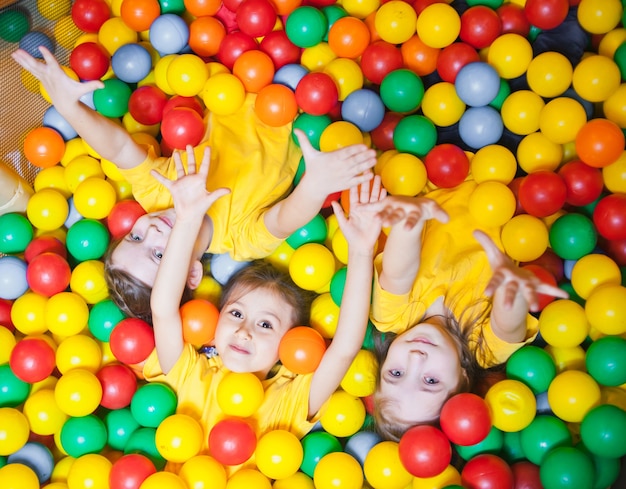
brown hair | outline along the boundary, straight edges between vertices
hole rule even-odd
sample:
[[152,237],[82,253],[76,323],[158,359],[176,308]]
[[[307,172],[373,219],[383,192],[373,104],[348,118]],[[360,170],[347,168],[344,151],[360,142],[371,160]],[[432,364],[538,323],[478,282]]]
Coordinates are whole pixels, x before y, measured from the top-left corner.
[[[112,242],[103,258],[104,264],[104,276],[109,292],[110,298],[120,309],[127,316],[141,319],[152,325],[152,313],[150,305],[150,299],[152,288],[129,273],[113,266],[111,259],[112,254],[121,240],[121,238]],[[181,300],[181,305],[192,299],[192,290],[185,286]]]
[[278,269],[268,262],[261,260],[255,260],[232,275],[223,287],[220,300],[220,309],[226,304],[233,301],[252,290],[260,288],[269,290],[277,294],[288,304],[292,306],[293,312],[293,326],[300,325],[307,325],[310,318],[310,307],[315,294],[309,291],[303,290],[294,283],[289,274]]

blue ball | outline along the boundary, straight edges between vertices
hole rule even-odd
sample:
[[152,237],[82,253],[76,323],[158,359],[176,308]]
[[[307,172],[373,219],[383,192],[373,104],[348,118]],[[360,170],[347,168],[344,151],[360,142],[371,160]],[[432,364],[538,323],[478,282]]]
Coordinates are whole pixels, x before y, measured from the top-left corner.
[[136,83],[144,79],[150,72],[152,68],[152,61],[151,56],[147,49],[139,44],[132,43],[121,46],[116,50],[111,59],[111,67],[117,78],[127,83]]
[[60,114],[53,104],[45,111],[42,122],[43,126],[52,128],[59,132],[65,141],[68,141],[77,137],[78,135],[76,131],[64,117]]
[[4,256],[0,258],[0,299],[13,300],[21,296],[28,290],[29,286],[26,277],[27,263],[16,256]]
[[44,445],[38,442],[27,442],[22,448],[8,456],[7,463],[18,463],[30,467],[37,476],[41,485],[50,480],[54,466],[54,459],[50,450]]
[[469,107],[461,117],[458,128],[460,137],[465,144],[474,149],[479,149],[490,144],[494,144],[502,137],[504,126],[499,112],[495,109],[489,106],[483,106],[481,107]]
[[250,262],[244,261],[239,261],[232,259],[228,253],[221,254],[216,254],[212,256],[210,264],[211,273],[214,279],[221,285],[226,284],[232,275],[243,268],[249,265]]
[[19,41],[19,48],[24,50],[32,56],[39,59],[44,59],[39,50],[39,46],[45,46],[53,55],[55,51],[54,45],[51,39],[44,33],[37,31],[32,31],[25,34]]
[[377,433],[368,431],[360,431],[350,437],[347,442],[344,449],[345,452],[352,456],[363,466],[366,456],[372,448],[382,440],[380,436]]
[[285,85],[294,91],[301,80],[310,70],[299,64],[286,64],[276,71],[273,78],[273,83]]
[[341,107],[341,114],[343,119],[357,126],[361,131],[366,132],[371,131],[380,125],[385,115],[385,107],[379,95],[374,91],[367,89],[358,89],[349,94],[345,99]]
[[68,216],[65,222],[64,221],[64,226],[68,229],[72,227],[75,223],[85,218],[78,212],[75,206],[73,196],[68,199],[69,209]]
[[184,19],[176,14],[169,13],[161,15],[154,20],[149,29],[149,37],[152,45],[161,55],[174,54],[180,53],[187,46],[189,38],[189,28]]
[[455,88],[458,96],[467,106],[474,107],[479,107],[487,105],[497,96],[500,88],[500,78],[496,70],[490,64],[483,62],[472,62],[462,67],[455,80]]

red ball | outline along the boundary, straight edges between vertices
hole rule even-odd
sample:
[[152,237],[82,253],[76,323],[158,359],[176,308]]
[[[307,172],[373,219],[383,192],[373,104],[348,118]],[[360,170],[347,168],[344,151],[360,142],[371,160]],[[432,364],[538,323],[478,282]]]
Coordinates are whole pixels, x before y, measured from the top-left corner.
[[515,3],[506,3],[495,9],[501,21],[501,34],[510,33],[515,33],[527,38],[530,31],[530,23],[526,17],[523,7]]
[[109,364],[104,366],[98,371],[96,375],[102,386],[103,393],[100,405],[108,409],[120,409],[129,406],[133,396],[137,388],[137,379],[134,373],[128,366],[120,364]]
[[202,117],[204,117],[204,110],[202,102],[196,97],[190,97],[175,95],[168,100],[163,108],[163,116],[167,113],[174,108],[179,107],[186,107],[192,109],[196,112]]
[[369,44],[361,56],[360,64],[363,75],[371,82],[380,85],[385,76],[393,71],[403,68],[404,64],[402,53],[400,49],[393,44],[380,40]]
[[299,63],[301,54],[301,49],[290,41],[284,30],[277,30],[269,33],[263,38],[259,45],[260,50],[266,53],[271,59],[276,70],[288,64],[294,64]]
[[407,430],[400,439],[398,447],[400,460],[407,471],[416,477],[424,478],[433,477],[443,472],[450,463],[452,455],[452,450],[450,442],[444,433],[436,427],[428,425],[418,425]]
[[489,433],[492,426],[489,408],[484,399],[473,393],[460,393],[450,398],[443,406],[440,417],[440,421],[441,429],[452,443],[463,446],[467,446],[474,445],[481,442]]
[[325,73],[319,72],[312,72],[304,75],[296,87],[295,94],[296,102],[302,111],[312,115],[325,115],[329,113],[338,100],[338,89],[336,83],[330,76]]
[[326,344],[324,339],[318,331],[308,326],[298,326],[289,330],[283,337],[280,342],[279,349],[279,359],[286,368],[297,374],[304,374],[313,372],[319,364],[326,350]]
[[454,144],[444,143],[433,147],[424,158],[424,164],[426,168],[428,179],[439,188],[451,188],[455,187],[464,181],[469,172],[469,159],[463,150]]
[[35,292],[46,297],[50,297],[67,289],[70,282],[71,274],[71,269],[66,259],[62,256],[56,253],[50,252],[44,252],[34,257],[27,266],[26,277],[29,287]]
[[520,461],[511,465],[514,479],[514,489],[543,489],[543,485],[540,479],[540,467],[528,461]]
[[256,436],[251,426],[244,419],[225,419],[216,423],[209,433],[209,454],[219,462],[225,465],[238,465],[246,461],[254,452],[256,448]]
[[529,265],[537,265],[548,271],[553,276],[558,283],[564,278],[564,262],[551,248],[547,248],[545,252],[538,258],[529,262],[520,263],[520,266]]
[[461,23],[459,38],[464,42],[477,49],[481,49],[490,46],[493,41],[501,34],[502,28],[502,22],[496,11],[489,7],[482,5],[477,5],[467,9],[460,17]]
[[114,241],[126,235],[131,230],[137,219],[147,213],[136,200],[124,200],[116,203],[110,212],[106,220],[107,227]]
[[27,337],[17,342],[10,354],[9,363],[12,372],[21,380],[28,383],[34,383],[42,381],[52,374],[56,365],[55,351],[49,343],[43,339]]
[[524,178],[522,175],[521,177],[517,177],[512,180],[508,185],[509,188],[513,193],[516,199],[516,209],[514,213],[515,216],[520,214],[524,214],[525,212],[521,204],[519,197],[519,189],[522,182]]
[[602,239],[602,249],[621,267],[626,266],[626,239],[616,240],[606,240]]
[[154,336],[152,328],[147,322],[137,318],[125,318],[118,322],[111,332],[110,339],[110,347],[112,352],[116,359],[123,363],[130,365],[136,364],[145,360],[150,354],[155,346]]
[[[557,287],[557,282],[555,276],[542,266],[535,264],[530,264],[520,267],[531,272],[542,282]],[[537,311],[543,310],[547,305],[555,300],[554,296],[538,293],[537,297],[539,305]]]
[[519,196],[520,202],[524,210],[529,214],[536,217],[546,217],[551,215],[562,209],[565,203],[567,194],[567,188],[564,181],[559,174],[550,171],[541,170],[523,177],[519,189]]
[[458,41],[451,44],[442,49],[437,59],[437,71],[442,81],[454,83],[458,72],[468,63],[480,61],[479,55],[475,48],[467,43]]
[[369,133],[372,139],[372,143],[381,151],[386,151],[395,149],[395,146],[393,142],[393,135],[395,128],[403,117],[401,114],[390,112],[385,112],[382,122],[374,129]]
[[258,43],[252,36],[240,31],[235,31],[226,34],[220,45],[217,57],[219,61],[223,64],[232,72],[236,60],[246,51],[258,49]]
[[611,194],[599,200],[593,211],[593,221],[599,234],[603,237],[609,240],[622,240],[626,239],[626,194]]
[[111,14],[109,6],[105,0],[75,0],[71,9],[71,16],[74,23],[80,30],[89,33],[97,33],[104,22],[110,18]]
[[4,299],[0,299],[0,326],[8,329],[12,332],[16,329],[11,318],[11,310],[13,302],[9,300]]
[[247,0],[239,5],[236,10],[236,20],[240,30],[247,35],[254,37],[261,37],[266,35],[271,32],[275,25],[277,18],[277,13],[272,3],[267,0]]
[[158,87],[150,85],[144,85],[133,91],[129,99],[128,109],[132,117],[141,124],[148,125],[153,125],[159,123],[163,117],[163,110],[168,100],[168,96]]
[[95,42],[85,42],[76,46],[70,54],[69,61],[70,68],[76,73],[81,80],[95,80],[99,79],[106,73],[110,66],[111,59],[109,54],[103,46]]
[[203,118],[194,110],[186,107],[176,107],[163,115],[161,126],[161,132],[163,139],[168,146],[173,149],[183,149],[188,145],[195,146],[199,144],[204,136],[205,132],[205,126]]
[[489,454],[481,454],[474,457],[468,461],[462,470],[461,477],[463,486],[472,489],[514,489],[514,480],[512,471],[508,464],[501,458],[495,455]]
[[34,257],[45,252],[50,252],[55,253],[67,259],[67,250],[64,244],[56,238],[52,236],[47,236],[43,235],[34,239],[29,243],[24,252],[24,258],[27,263],[30,263]]
[[601,195],[604,184],[601,170],[590,166],[581,161],[577,160],[566,163],[558,171],[558,173],[565,183],[567,191],[566,198],[566,203],[575,206],[584,206],[593,202]]
[[109,483],[110,489],[138,489],[146,478],[157,471],[152,461],[147,457],[138,453],[130,453],[132,454],[123,455],[114,462],[109,473]]
[[543,30],[549,30],[557,27],[566,19],[569,9],[569,0],[527,0],[524,6],[524,10],[526,17],[531,24],[536,27]]

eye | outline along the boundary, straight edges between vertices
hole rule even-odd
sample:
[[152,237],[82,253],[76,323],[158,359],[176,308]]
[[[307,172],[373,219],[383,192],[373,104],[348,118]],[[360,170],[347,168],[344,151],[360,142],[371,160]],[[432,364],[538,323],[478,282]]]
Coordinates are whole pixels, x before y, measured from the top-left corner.
[[259,324],[260,327],[264,329],[272,329],[273,327],[271,323],[267,321],[261,321]]
[[158,250],[154,250],[153,253],[154,257],[158,259],[159,260],[161,260],[163,256],[163,252]]
[[393,377],[401,377],[402,375],[402,371],[395,369],[393,369],[389,371],[389,375],[390,375]]
[[234,317],[237,318],[241,318],[242,316],[241,312],[238,310],[232,310],[228,313]]
[[435,378],[431,377],[425,377],[424,380],[425,383],[429,385],[435,385],[439,383],[439,380]]
[[133,233],[129,233],[128,237],[129,237],[130,240],[135,241],[141,241],[141,237]]

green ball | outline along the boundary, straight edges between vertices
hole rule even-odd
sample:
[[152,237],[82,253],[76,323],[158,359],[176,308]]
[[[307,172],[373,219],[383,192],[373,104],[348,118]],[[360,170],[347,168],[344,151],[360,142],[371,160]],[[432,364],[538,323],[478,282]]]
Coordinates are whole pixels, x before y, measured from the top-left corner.
[[8,363],[0,365],[0,408],[7,407],[15,408],[24,402],[28,397],[30,392],[31,384],[19,379],[13,372]]
[[105,415],[104,420],[107,431],[107,444],[114,450],[124,451],[129,440],[134,432],[140,428],[140,424],[136,421],[129,408],[121,408],[109,412]]
[[508,81],[501,77],[500,82],[500,86],[498,92],[496,96],[488,105],[500,111],[505,100],[511,93],[511,89]]
[[593,489],[606,489],[612,486],[619,476],[621,468],[620,458],[609,458],[596,456],[585,447],[583,443],[578,443],[575,447],[586,453],[591,459],[594,465],[596,477],[594,487]]
[[434,146],[437,140],[437,131],[434,125],[430,120],[423,116],[414,114],[405,117],[400,120],[393,133],[393,142],[396,149],[400,152],[406,152],[421,157],[425,156]]
[[105,446],[107,442],[107,432],[104,422],[94,414],[90,414],[82,417],[71,417],[66,420],[61,429],[60,436],[61,444],[66,453],[72,457],[77,458],[83,455],[93,453],[99,453]]
[[380,95],[383,102],[388,109],[395,112],[410,112],[416,109],[422,101],[424,94],[424,85],[420,77],[415,73],[408,69],[397,69],[387,74],[383,79],[380,86]]
[[116,325],[122,320],[126,318],[125,314],[121,310],[111,299],[105,299],[93,305],[89,313],[88,322],[89,330],[94,337],[100,341],[105,342],[109,342],[111,333]]
[[626,339],[616,336],[607,336],[598,339],[591,344],[587,351],[585,359],[588,373],[601,385],[610,386],[619,386],[626,383]]
[[540,465],[549,451],[557,447],[568,446],[572,446],[572,437],[566,424],[560,419],[555,416],[549,415],[539,415],[525,428],[520,433],[520,442],[526,459],[535,464]]
[[296,186],[298,185],[304,174],[306,167],[306,165],[303,157],[301,157],[299,161],[298,167],[294,176],[293,185]]
[[552,225],[549,232],[549,238],[550,246],[559,257],[566,260],[577,260],[593,251],[597,243],[597,233],[592,220],[582,214],[574,213],[568,213],[558,218]]
[[103,80],[104,87],[93,92],[93,101],[96,111],[105,116],[113,118],[117,117],[121,117],[128,112],[128,104],[132,91],[130,87],[124,82],[115,78]]
[[336,4],[331,5],[327,5],[321,8],[321,10],[325,16],[327,20],[328,26],[327,31],[322,40],[328,42],[328,34],[334,23],[341,18],[348,16],[347,12],[344,8]]
[[617,406],[610,404],[604,404],[594,408],[587,413],[581,422],[580,433],[582,441],[587,449],[592,453],[600,457],[615,458],[620,458],[626,455],[626,416],[626,411]]
[[626,43],[622,43],[615,51],[613,56],[614,60],[620,71],[623,80],[626,76]]
[[0,38],[8,42],[19,42],[24,35],[27,34],[30,28],[30,20],[24,12],[17,10],[7,10],[0,14]]
[[326,221],[321,214],[317,214],[313,219],[290,235],[285,241],[293,248],[296,249],[305,244],[310,243],[318,243],[323,244],[327,236],[328,232]]
[[322,11],[312,6],[302,6],[293,10],[287,18],[285,25],[285,32],[288,38],[292,43],[301,48],[314,47],[322,41],[328,30],[328,20]]
[[330,286],[330,294],[333,301],[337,306],[341,306],[342,298],[345,286],[347,271],[347,267],[343,267],[336,271],[331,279]]
[[535,346],[529,345],[516,351],[509,359],[506,364],[506,374],[508,378],[520,381],[528,386],[535,395],[547,391],[550,384],[556,375],[556,367],[552,358],[544,349]]
[[66,242],[66,246],[71,256],[79,262],[90,260],[99,260],[105,253],[110,241],[110,236],[106,227],[102,222],[92,219],[82,219],[72,224],[67,233]]
[[525,459],[523,449],[521,445],[521,441],[520,432],[504,432],[504,443],[501,454],[504,459],[510,464],[520,461]]
[[13,254],[22,253],[33,239],[34,233],[33,226],[26,217],[18,213],[7,213],[0,216],[0,253]]
[[141,426],[155,428],[166,418],[175,413],[177,402],[177,398],[175,393],[169,386],[159,383],[149,383],[138,388],[131,400],[130,408],[132,413],[136,420]]
[[330,453],[339,452],[343,451],[341,444],[336,437],[324,431],[315,431],[308,434],[300,441],[303,449],[303,457],[300,468],[300,470],[312,478],[316,466],[321,458]]
[[160,8],[160,14],[172,13],[173,14],[182,14],[185,12],[186,8],[184,4],[184,0],[159,0]]
[[455,449],[459,455],[461,457],[465,460],[469,460],[475,456],[480,454],[487,453],[498,455],[504,446],[504,433],[497,428],[492,426],[489,433],[483,440],[478,443],[473,445],[465,446],[454,444]]
[[124,450],[124,454],[140,453],[150,459],[158,470],[162,470],[166,464],[166,460],[161,455],[156,445],[156,428],[142,427],[134,431],[131,435]]
[[[317,116],[306,113],[302,113],[297,116],[293,123],[293,129],[299,129],[304,132],[313,147],[319,150],[320,148],[320,139],[323,132],[332,122],[329,116],[325,115],[321,115]],[[300,145],[294,134],[291,135],[296,145]]]
[[573,447],[557,447],[550,451],[545,457],[540,467],[540,479],[545,489],[594,489],[595,469],[591,458],[582,451]]

